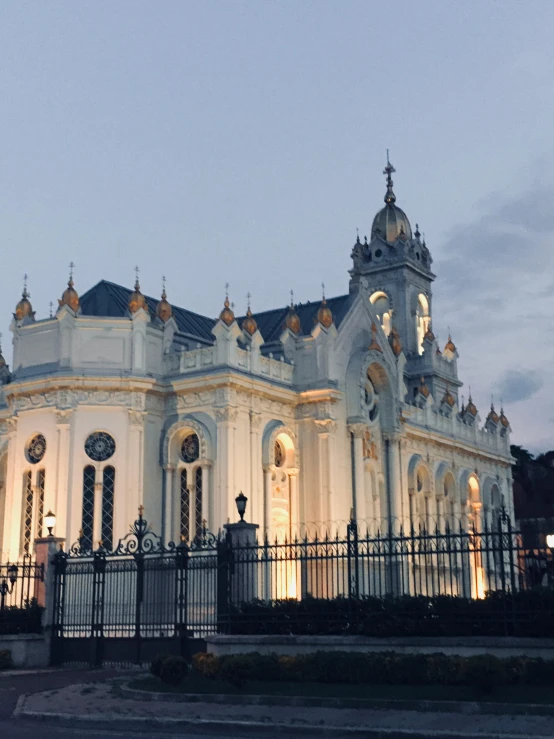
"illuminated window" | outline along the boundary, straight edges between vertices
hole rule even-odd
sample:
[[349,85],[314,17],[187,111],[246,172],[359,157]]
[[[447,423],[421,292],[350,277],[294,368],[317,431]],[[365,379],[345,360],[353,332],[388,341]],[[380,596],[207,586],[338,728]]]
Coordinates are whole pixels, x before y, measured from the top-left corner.
[[387,336],[390,334],[391,326],[391,312],[389,299],[386,293],[382,291],[375,291],[370,297],[370,301],[374,308],[375,312],[384,332]]
[[423,293],[419,293],[416,313],[416,331],[417,349],[420,356],[423,352],[423,345],[422,347],[423,340],[429,326],[430,319],[429,310],[429,303],[427,298]]

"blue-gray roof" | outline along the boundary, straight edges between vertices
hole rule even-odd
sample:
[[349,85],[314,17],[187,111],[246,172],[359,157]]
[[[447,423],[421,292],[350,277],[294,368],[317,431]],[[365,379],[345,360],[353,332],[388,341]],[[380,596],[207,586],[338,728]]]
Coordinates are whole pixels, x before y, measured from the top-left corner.
[[[127,315],[129,298],[133,290],[111,282],[103,280],[81,296],[80,303],[82,314],[90,316],[123,317]],[[180,332],[194,338],[212,343],[214,339],[212,332],[216,319],[203,316],[172,304],[173,314]],[[288,307],[285,307],[253,314],[265,343],[277,342],[285,324]],[[303,334],[310,334],[316,322],[320,301],[314,301],[296,305],[296,311],[300,319]],[[328,299],[327,304],[333,314],[335,325],[338,327],[348,311],[352,301],[350,294]],[[151,314],[155,315],[157,303],[160,299],[145,296]],[[241,324],[243,317],[237,317],[237,321]]]

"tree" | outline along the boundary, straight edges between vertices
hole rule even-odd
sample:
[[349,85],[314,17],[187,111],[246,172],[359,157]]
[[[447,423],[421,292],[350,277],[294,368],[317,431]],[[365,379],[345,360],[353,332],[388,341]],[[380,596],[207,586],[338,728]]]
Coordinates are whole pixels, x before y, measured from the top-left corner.
[[512,455],[516,460],[515,466],[522,467],[524,464],[532,462],[535,456],[526,449],[521,446],[517,445],[510,445],[510,451]]

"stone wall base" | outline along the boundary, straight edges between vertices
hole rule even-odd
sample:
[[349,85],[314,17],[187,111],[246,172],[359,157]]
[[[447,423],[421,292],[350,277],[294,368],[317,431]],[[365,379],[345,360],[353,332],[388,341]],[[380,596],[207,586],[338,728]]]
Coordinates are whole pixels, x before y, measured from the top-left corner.
[[49,647],[48,640],[44,635],[36,634],[17,634],[15,635],[0,635],[0,650],[9,650],[15,667],[20,668],[25,668],[46,667],[49,663]]
[[213,635],[206,638],[208,652],[217,656],[256,652],[263,654],[275,653],[285,655],[305,654],[320,651],[376,652],[391,651],[407,654],[420,653],[441,653],[449,655],[470,656],[488,654],[500,657],[527,656],[554,660],[554,639],[540,639],[509,637],[428,637],[384,638],[337,636],[287,636]]

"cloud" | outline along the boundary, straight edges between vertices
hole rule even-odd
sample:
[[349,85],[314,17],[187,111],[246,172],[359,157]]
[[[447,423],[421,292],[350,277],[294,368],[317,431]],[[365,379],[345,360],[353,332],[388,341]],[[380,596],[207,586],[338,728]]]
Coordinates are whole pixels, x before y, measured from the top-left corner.
[[536,394],[544,386],[544,381],[540,376],[540,372],[536,370],[507,370],[501,377],[498,382],[498,391],[504,403],[514,403],[528,400]]

